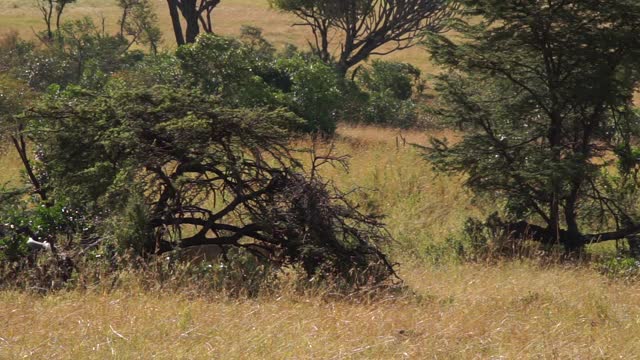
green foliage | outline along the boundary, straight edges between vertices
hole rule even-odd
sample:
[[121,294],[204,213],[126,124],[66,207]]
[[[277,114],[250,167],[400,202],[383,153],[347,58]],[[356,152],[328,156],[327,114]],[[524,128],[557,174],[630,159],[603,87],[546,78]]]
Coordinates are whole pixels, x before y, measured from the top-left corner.
[[284,253],[283,263],[302,263],[310,276],[343,278],[358,284],[386,279],[391,268],[375,245],[389,239],[376,217],[361,213],[338,191],[320,179],[315,168],[307,176],[289,150],[292,129],[300,127],[300,119],[293,114],[282,110],[229,108],[219,97],[204,94],[192,88],[176,88],[165,86],[131,89],[130,84],[114,79],[101,93],[71,86],[63,91],[52,91],[34,111],[30,130],[42,152],[41,167],[48,176],[52,197],[66,199],[71,206],[79,208],[102,225],[97,236],[114,238],[116,246],[139,255],[167,251],[173,248],[206,245],[244,246],[239,241],[251,241],[266,254]]
[[253,107],[266,106],[272,108],[285,107],[307,121],[301,130],[312,132],[319,131],[330,135],[334,132],[337,120],[337,111],[340,105],[340,94],[338,90],[338,78],[333,69],[315,58],[307,59],[297,54],[283,59],[275,56],[272,48],[261,36],[258,30],[251,28],[245,28],[242,38],[243,42],[210,34],[200,36],[194,44],[181,47],[177,52],[183,71],[194,86],[198,87],[207,93],[219,96],[225,104],[235,107]]
[[354,85],[344,84],[346,97],[344,118],[353,121],[361,121],[366,123],[404,128],[415,126],[418,116],[418,107],[413,97],[415,89],[419,94],[424,90],[424,84],[420,77],[420,70],[409,64],[374,60],[369,68],[360,68]]
[[180,47],[176,54],[181,63],[183,70],[190,78],[192,83],[207,93],[220,96],[224,101],[232,106],[264,106],[274,103],[273,95],[268,86],[254,70],[261,60],[251,54],[251,50],[240,42],[234,39],[211,35],[203,35],[193,44]]
[[400,128],[408,128],[416,124],[417,118],[417,105],[411,100],[398,100],[388,91],[385,92],[371,93],[366,105],[362,110],[363,121],[367,123]]
[[14,78],[7,74],[0,73],[0,138],[3,138],[4,132],[17,129],[14,125],[18,122],[16,116],[23,112],[29,101],[33,99],[34,95],[32,92],[24,82]]
[[[458,21],[454,27],[462,41],[455,42],[443,36],[431,35],[427,43],[435,62],[448,71],[438,76],[437,90],[441,94],[437,112],[448,124],[466,129],[463,140],[453,145],[435,139],[428,157],[440,170],[467,173],[467,185],[476,192],[505,199],[507,212],[515,218],[543,222],[547,227],[546,243],[561,242],[571,251],[581,248],[585,243],[613,239],[617,234],[584,235],[584,225],[599,222],[603,231],[613,223],[628,219],[637,224],[633,209],[602,196],[601,169],[608,167],[607,156],[616,149],[629,149],[629,141],[637,132],[637,119],[631,108],[634,87],[637,81],[636,67],[640,45],[635,29],[640,15],[640,5],[633,1],[610,2],[594,1],[549,1],[544,4],[531,0],[517,3],[489,1],[462,1],[469,15],[479,20],[473,23]],[[606,210],[597,218],[591,218],[588,209],[595,206]]]
[[65,22],[61,27],[57,41],[59,45],[53,48],[56,52],[55,56],[59,57],[69,62],[75,78],[69,79],[69,83],[78,84],[88,88],[97,88],[102,87],[113,73],[138,61],[142,58],[142,53],[127,52],[128,44],[122,37],[105,34],[103,30],[98,29],[90,18],[84,18],[79,20]]
[[616,257],[604,261],[598,265],[599,271],[608,277],[616,279],[637,280],[640,275],[640,263],[636,258],[620,257]]
[[162,31],[157,27],[158,19],[155,10],[150,0],[118,0],[118,6],[123,10],[123,15],[119,21],[121,37],[129,36],[129,47],[135,43],[149,46],[149,48],[153,54],[157,54],[159,45],[162,38]]
[[6,68],[0,70],[28,83],[29,87],[37,91],[44,91],[53,84],[65,87],[70,84],[80,84],[85,87],[97,89],[103,86],[113,74],[134,65],[145,56],[139,51],[128,51],[129,45],[124,38],[107,34],[96,26],[89,17],[63,23],[57,33],[55,41],[51,43],[46,47],[40,47],[15,37],[6,37],[0,47],[3,51],[2,59]]
[[3,187],[0,192],[0,225],[0,261],[15,262],[25,257],[28,253],[28,249],[26,245],[27,238],[27,234],[21,232],[20,229],[28,225],[29,220],[25,213],[26,209],[20,204],[19,197],[23,195],[21,192],[11,192]]
[[136,193],[132,193],[121,211],[109,218],[105,231],[107,237],[113,237],[117,249],[120,254],[129,252],[138,257],[142,257],[154,252],[156,246],[155,242],[153,226],[150,222],[151,214],[149,207],[142,196]]
[[87,232],[90,222],[82,211],[65,206],[63,200],[49,206],[32,204],[24,201],[25,194],[21,192],[11,192],[3,189],[0,195],[3,201],[0,211],[0,259],[6,259],[7,261],[18,262],[31,252],[26,246],[27,238],[32,238],[39,241],[46,241],[50,244],[62,249],[78,245],[70,243],[74,236]]
[[158,85],[162,85],[176,87],[186,86],[188,80],[182,69],[180,61],[173,54],[163,53],[150,56],[145,56],[143,60],[126,69],[118,74],[117,78],[129,83],[134,87],[152,87]]
[[422,92],[421,76],[420,70],[410,64],[397,62],[391,62],[379,60],[373,60],[370,68],[363,69],[358,79],[364,88],[373,93],[384,93],[398,100],[408,100],[412,98],[414,87],[421,86],[418,92]]
[[311,132],[318,130],[326,134],[333,134],[336,128],[338,111],[342,103],[341,94],[338,87],[339,81],[334,69],[315,58],[307,59],[300,56],[277,60],[275,68],[287,76],[291,85],[281,96],[289,109],[307,121],[304,130]]

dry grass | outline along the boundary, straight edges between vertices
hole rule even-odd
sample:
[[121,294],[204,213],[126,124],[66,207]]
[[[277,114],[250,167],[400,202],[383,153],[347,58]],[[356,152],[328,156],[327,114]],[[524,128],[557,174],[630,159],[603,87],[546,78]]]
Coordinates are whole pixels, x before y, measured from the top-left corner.
[[7,149],[0,149],[0,186],[4,184],[15,185],[19,178],[19,175],[22,169],[22,164],[19,157],[16,153],[11,147],[7,146]]
[[427,268],[410,268],[403,274],[417,295],[390,296],[372,301],[330,300],[321,295],[297,295],[293,292],[252,299],[234,299],[216,295],[195,297],[171,293],[138,291],[134,289],[106,294],[93,291],[64,293],[42,297],[13,292],[0,294],[0,357],[10,359],[23,357],[57,359],[151,358],[170,359],[402,359],[558,359],[637,358],[640,352],[637,335],[640,330],[640,287],[605,282],[589,270],[556,268],[540,269],[521,263],[492,267],[468,265],[437,269]]

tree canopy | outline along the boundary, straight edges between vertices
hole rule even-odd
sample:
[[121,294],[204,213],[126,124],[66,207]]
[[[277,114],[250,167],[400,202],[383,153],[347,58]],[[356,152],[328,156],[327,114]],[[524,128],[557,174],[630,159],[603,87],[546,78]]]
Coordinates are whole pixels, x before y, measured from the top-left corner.
[[[327,63],[332,62],[343,76],[350,68],[373,55],[384,55],[416,45],[426,32],[440,32],[445,28],[445,22],[457,7],[454,2],[445,0],[275,0],[270,0],[272,6],[291,12],[301,20],[294,25],[306,26],[310,28],[315,40],[309,43],[313,52]],[[332,56],[337,47],[337,57]]]
[[[279,257],[284,263],[301,264],[310,276],[337,275],[348,279],[353,269],[357,281],[386,278],[394,271],[377,246],[389,239],[377,217],[362,213],[340,192],[319,176],[317,167],[331,158],[317,156],[308,173],[290,152],[291,130],[299,120],[294,114],[282,110],[240,109],[228,108],[218,99],[191,88],[153,87],[149,89],[131,89],[117,80],[100,93],[73,87],[59,93],[53,93],[33,111],[32,133],[43,154],[40,165],[52,195],[67,206],[99,219],[117,218],[123,228],[132,219],[137,230],[118,240],[143,254],[163,253],[172,249],[206,245],[240,247]],[[121,216],[133,203],[146,215],[138,220]],[[102,239],[109,236],[96,230]]]
[[461,36],[458,42],[439,35],[431,35],[427,42],[433,60],[448,71],[438,77],[437,89],[441,95],[438,111],[445,119],[465,130],[463,140],[452,145],[435,139],[429,156],[441,170],[467,173],[466,184],[476,192],[505,200],[507,212],[512,219],[526,219],[543,225],[526,224],[534,237],[547,243],[563,243],[568,250],[580,249],[586,243],[622,238],[640,231],[640,219],[637,206],[638,184],[637,180],[638,160],[635,139],[638,134],[638,117],[633,108],[633,95],[638,79],[640,43],[640,4],[636,1],[604,1],[600,0],[500,1],[462,1],[468,19],[473,17],[474,22],[459,21],[454,28]]

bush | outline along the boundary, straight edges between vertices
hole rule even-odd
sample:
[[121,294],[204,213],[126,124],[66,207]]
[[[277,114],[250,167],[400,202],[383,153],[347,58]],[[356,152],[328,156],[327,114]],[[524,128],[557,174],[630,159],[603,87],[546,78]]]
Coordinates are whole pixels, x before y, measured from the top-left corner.
[[339,79],[334,69],[316,58],[306,59],[299,55],[278,60],[276,67],[281,73],[286,75],[291,84],[289,88],[279,89],[283,92],[282,97],[288,108],[306,121],[304,130],[308,132],[320,131],[325,134],[333,134],[336,128],[338,111],[341,105],[341,94],[338,87]]
[[184,72],[193,86],[197,87],[206,93],[218,96],[229,106],[238,107],[253,107],[273,105],[276,101],[273,92],[256,71],[260,66],[261,59],[253,54],[251,49],[235,39],[218,36],[211,34],[206,34],[198,37],[197,41],[193,44],[182,46],[177,50],[176,55]]
[[144,53],[137,51],[129,51],[127,41],[121,37],[109,35],[98,29],[89,17],[63,23],[54,41],[50,43],[45,47],[40,47],[33,43],[21,40],[15,35],[7,35],[0,44],[2,65],[0,65],[0,71],[8,72],[17,78],[26,81],[33,90],[44,91],[52,84],[56,84],[64,88],[70,84],[80,84],[87,88],[97,89],[102,87],[114,73],[132,66],[144,58]]
[[418,108],[413,99],[414,90],[421,94],[424,89],[424,85],[420,77],[420,71],[411,64],[374,60],[369,68],[362,69],[357,75],[356,82],[360,89],[360,94],[356,91],[351,90],[352,98],[359,107],[356,111],[359,115],[351,118],[365,123],[404,128],[414,126],[418,119]]
[[418,117],[416,104],[411,100],[400,100],[393,97],[391,89],[387,91],[370,93],[368,101],[362,110],[362,118],[365,123],[386,126],[402,128],[409,128],[416,124]]
[[362,70],[359,77],[357,78],[362,87],[372,93],[385,93],[397,100],[408,100],[412,98],[414,91],[414,87],[420,94],[423,90],[423,85],[421,81],[421,71],[412,65],[405,63],[384,61],[380,60],[373,60],[370,68]]
[[280,256],[283,264],[301,264],[309,277],[345,280],[353,284],[383,281],[394,273],[378,245],[390,240],[377,216],[361,212],[347,200],[347,196],[320,178],[316,168],[322,159],[315,161],[310,173],[305,172],[289,148],[292,137],[291,128],[299,126],[299,119],[293,114],[281,110],[228,108],[219,98],[203,94],[196,90],[157,86],[150,89],[131,89],[121,81],[115,81],[101,93],[73,87],[51,94],[35,109],[31,130],[43,153],[42,166],[50,178],[51,196],[78,208],[82,206],[84,216],[101,225],[91,231],[94,237],[114,240],[116,245],[136,255],[145,257],[173,249],[209,245],[244,247],[249,242],[269,256]]
[[320,132],[331,135],[335,131],[341,95],[338,89],[338,78],[333,68],[314,58],[305,57],[299,54],[290,54],[286,56],[277,56],[271,47],[255,28],[244,28],[242,41],[209,34],[201,35],[195,44],[181,47],[176,53],[182,68],[192,85],[199,88],[206,93],[219,96],[226,105],[234,107],[268,107],[272,109],[285,107],[306,121],[300,130],[307,132]]

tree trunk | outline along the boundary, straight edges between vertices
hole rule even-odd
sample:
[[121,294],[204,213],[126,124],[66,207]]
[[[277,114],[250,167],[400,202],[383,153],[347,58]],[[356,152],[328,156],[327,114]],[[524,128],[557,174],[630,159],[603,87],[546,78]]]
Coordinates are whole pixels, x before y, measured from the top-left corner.
[[123,38],[125,37],[125,24],[127,20],[129,8],[127,3],[127,5],[125,5],[120,22],[120,30],[119,35],[122,39]]
[[638,235],[632,235],[627,237],[627,241],[629,246],[630,254],[630,256],[638,260],[640,260],[640,236]]
[[182,26],[180,20],[180,16],[178,10],[178,5],[177,0],[167,0],[168,8],[169,6],[169,11],[175,36],[177,45],[180,46],[185,44],[185,41],[182,30]]
[[11,138],[15,148],[19,155],[24,168],[27,175],[31,183],[34,188],[34,192],[39,195],[40,199],[44,202],[48,202],[48,198],[46,192],[42,187],[33,170],[28,158],[26,141],[22,135],[18,135],[16,136],[12,135]]
[[340,78],[345,78],[349,68],[348,65],[347,65],[343,63],[339,63],[337,64],[336,65],[336,69],[337,73],[342,77]]
[[584,247],[584,238],[580,232],[577,221],[576,204],[580,187],[580,181],[576,179],[572,185],[573,187],[570,195],[566,202],[565,209],[565,219],[567,226],[567,230],[563,237],[563,244],[567,253],[573,253],[580,252]]
[[66,5],[67,4],[63,2],[58,5],[58,7],[56,17],[56,31],[59,32],[60,28],[61,17],[63,12]]
[[46,23],[48,40],[51,41],[53,40],[53,36],[51,20],[53,12],[53,2],[49,0],[49,9],[46,13],[44,17]]
[[183,0],[181,9],[183,17],[185,18],[187,28],[186,29],[186,43],[194,43],[198,35],[200,30],[199,25],[199,20],[200,16],[198,11],[196,7],[196,0]]

